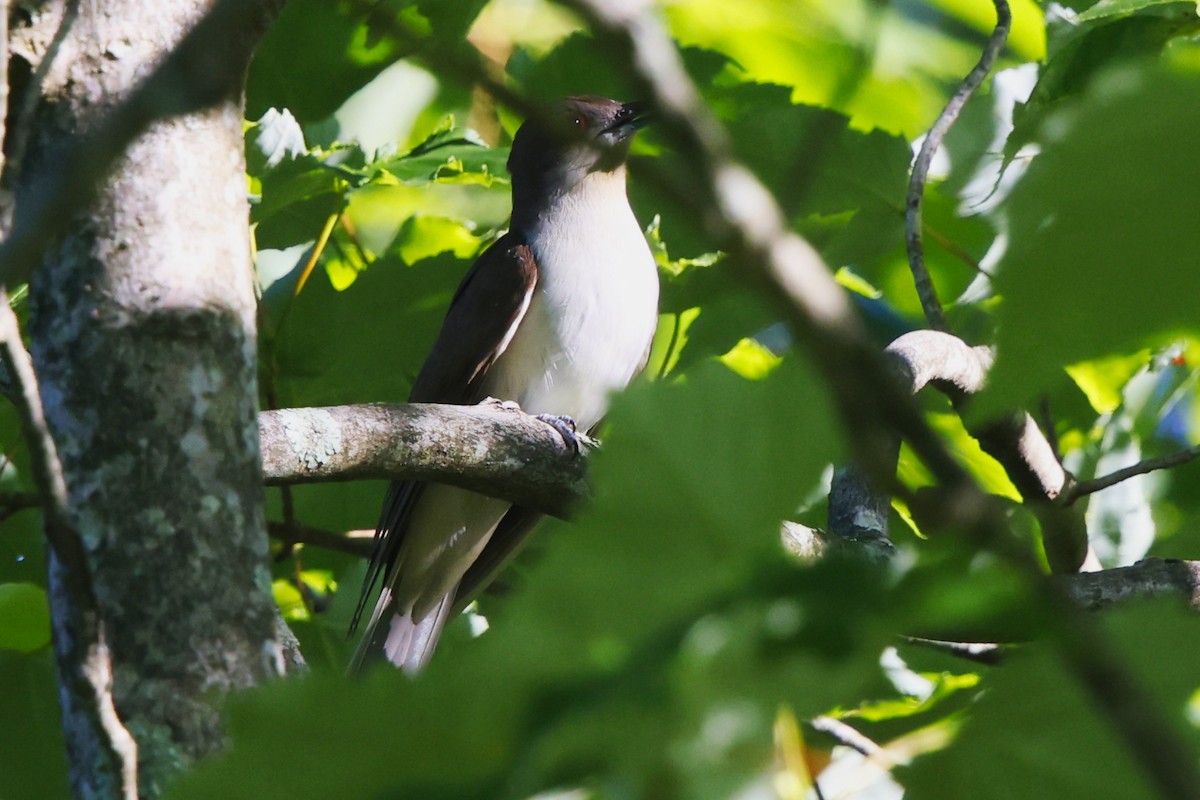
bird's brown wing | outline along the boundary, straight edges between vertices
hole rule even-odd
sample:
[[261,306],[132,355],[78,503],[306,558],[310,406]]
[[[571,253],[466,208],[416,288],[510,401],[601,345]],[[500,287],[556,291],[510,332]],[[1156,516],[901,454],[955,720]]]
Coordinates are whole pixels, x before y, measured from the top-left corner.
[[472,404],[481,401],[480,386],[487,371],[507,346],[529,307],[537,279],[536,263],[531,250],[520,235],[509,232],[479,257],[460,285],[451,303],[439,335],[414,384],[408,401],[462,404]]
[[[507,346],[529,307],[537,279],[536,263],[531,250],[520,235],[509,231],[478,258],[460,285],[451,303],[438,337],[415,382],[409,398],[410,402],[432,402],[470,405],[482,399],[481,388],[487,371]],[[387,576],[399,555],[412,510],[421,492],[423,483],[398,480],[390,485],[377,527],[372,555],[357,608],[351,624],[352,631],[356,628],[363,610],[381,575]]]

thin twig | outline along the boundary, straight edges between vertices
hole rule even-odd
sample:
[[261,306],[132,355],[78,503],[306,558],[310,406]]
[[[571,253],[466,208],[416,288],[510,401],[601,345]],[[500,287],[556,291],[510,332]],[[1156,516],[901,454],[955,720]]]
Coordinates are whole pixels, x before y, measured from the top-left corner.
[[1099,491],[1136,476],[1185,464],[1200,456],[1200,445],[1195,445],[1184,450],[1164,456],[1148,459],[1101,477],[1075,483],[1069,486],[1065,493],[1064,502],[1068,504],[1079,498]]
[[0,520],[5,519],[20,511],[42,507],[43,501],[41,495],[31,492],[23,492],[15,491],[4,492],[0,491]]
[[[0,0],[0,176],[6,167],[5,154],[9,144],[7,137],[9,132],[5,125],[10,93],[8,68],[10,56],[9,49],[9,21],[10,5],[9,0]],[[0,194],[0,220],[7,216],[7,200]],[[4,226],[0,221],[0,231]]]
[[70,520],[67,489],[56,446],[47,426],[30,357],[22,342],[16,317],[9,304],[6,291],[0,290],[0,358],[16,386],[17,409],[30,450],[33,475],[43,499],[45,533],[55,557],[73,617],[68,631],[70,656],[58,659],[61,679],[72,686],[71,696],[86,705],[85,712],[90,718],[102,747],[107,770],[117,783],[118,794],[130,800],[138,798],[137,743],[118,717],[112,694],[112,664],[104,625],[92,582],[84,542]]
[[995,643],[973,642],[957,642],[907,636],[902,638],[908,644],[944,653],[976,663],[992,666],[1000,664],[1006,655],[1006,650],[1004,646]]
[[925,263],[922,235],[922,206],[924,192],[932,159],[966,103],[986,78],[1006,42],[1011,24],[1011,14],[1006,0],[993,0],[997,14],[997,23],[982,53],[980,60],[963,81],[927,134],[914,164],[906,198],[906,248],[916,290],[930,328],[943,331],[947,329],[944,313]]
[[924,232],[951,255],[959,260],[973,271],[993,281],[995,277],[988,269],[984,268],[980,262],[943,232],[925,222],[923,228]]
[[883,748],[872,740],[848,724],[832,717],[822,715],[815,717],[810,721],[810,725],[816,730],[832,737],[839,743],[852,749],[869,758],[875,758],[884,752]]
[[268,526],[268,534],[286,545],[304,544],[344,553],[362,558],[368,558],[372,550],[373,531],[364,532],[360,535],[354,535],[358,532],[338,533],[316,528],[297,522],[283,522],[269,521]]

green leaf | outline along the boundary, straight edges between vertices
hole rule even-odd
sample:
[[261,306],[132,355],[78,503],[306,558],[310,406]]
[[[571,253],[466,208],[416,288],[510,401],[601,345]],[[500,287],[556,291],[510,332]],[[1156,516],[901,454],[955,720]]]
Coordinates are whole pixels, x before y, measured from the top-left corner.
[[1068,366],[1066,371],[1087,397],[1094,410],[1098,413],[1104,414],[1113,412],[1121,403],[1121,391],[1130,378],[1145,366],[1149,357],[1149,350],[1142,350],[1130,355],[1118,355],[1100,358]]
[[444,130],[434,134],[408,153],[371,164],[372,173],[378,181],[390,179],[412,185],[425,185],[433,182],[472,183],[488,186],[495,180],[505,181],[508,148],[490,148],[476,138],[454,130]]
[[273,127],[253,129],[255,145],[248,152],[260,154],[247,160],[251,175],[258,179],[259,196],[251,207],[251,220],[254,224],[256,245],[260,249],[283,249],[316,239],[330,216],[340,212],[347,203],[349,190],[366,182],[367,177],[351,165],[361,163],[362,153],[357,147],[341,146],[332,152],[317,148],[277,160],[273,166],[264,148],[275,148],[278,131]]
[[[305,124],[319,121],[333,113],[351,93],[365,85],[398,56],[399,52],[392,39],[373,34],[353,4],[330,2],[326,0],[295,0],[284,7],[257,48],[248,79],[247,115],[255,119],[271,107],[287,107]],[[395,13],[400,8],[411,5],[412,0],[384,3],[378,14]]]
[[[1081,688],[1078,672],[1066,668],[1043,641],[1006,660],[1004,667],[989,673],[982,699],[952,747],[920,759],[901,775],[908,790],[919,797],[969,797],[981,800],[1015,800],[1029,798],[1029,786],[1036,786],[1040,797],[1122,799],[1155,795],[1144,774],[1115,730],[1111,720]],[[1164,713],[1170,729],[1162,733],[1180,736],[1195,748],[1197,732],[1183,722],[1187,704],[1198,683],[1183,659],[1162,657],[1164,653],[1194,652],[1200,643],[1193,617],[1172,604],[1156,603],[1121,609],[1103,617],[1108,635],[1118,644],[1117,656],[1157,698],[1156,709]]]
[[1129,14],[1138,10],[1154,6],[1171,5],[1179,6],[1190,5],[1194,8],[1195,3],[1181,3],[1177,0],[1100,0],[1095,5],[1080,14],[1077,19],[1080,23],[1107,17]]
[[396,241],[396,251],[406,263],[411,264],[449,252],[459,259],[473,258],[480,250],[481,241],[461,221],[421,215],[415,215],[408,218],[402,226]]
[[31,652],[47,645],[50,640],[50,617],[45,591],[39,586],[28,583],[0,583],[0,649],[15,650],[19,652]]
[[1147,13],[1121,18],[1105,18],[1083,25],[1065,21],[1057,23],[1053,45],[1046,64],[1028,101],[1015,107],[1013,114],[1014,129],[1004,147],[1006,161],[1011,161],[1023,147],[1036,139],[1048,116],[1054,114],[1062,101],[1082,94],[1097,76],[1125,61],[1133,62],[1157,57],[1166,45],[1177,37],[1192,35],[1200,25],[1193,3],[1172,3]]
[[1135,351],[1148,342],[1196,326],[1195,298],[1200,297],[1200,275],[1195,254],[1200,251],[1200,233],[1190,212],[1200,200],[1200,163],[1193,156],[1193,134],[1200,126],[1200,80],[1147,68],[1125,68],[1097,82],[1089,96],[1063,109],[1053,122],[1054,134],[1012,195],[1009,203],[1011,244],[996,283],[1005,300],[999,311],[998,358],[987,395],[990,409],[1025,404],[1066,365],[1113,353]]
[[255,145],[265,158],[265,167],[275,167],[286,158],[297,158],[307,153],[308,149],[305,143],[303,133],[291,112],[284,108],[282,112],[275,108],[269,108],[254,125],[255,135]]
[[[469,263],[444,255],[409,267],[392,255],[378,259],[343,291],[337,291],[325,276],[316,272],[296,299],[273,345],[279,400],[285,406],[320,405],[372,401],[401,402],[406,396],[433,342],[450,300]],[[287,293],[290,289],[283,280],[272,287]]]
[[6,798],[37,798],[47,800],[65,800],[72,796],[68,782],[68,768],[66,747],[63,739],[53,654],[49,647],[27,655],[0,649],[0,684],[5,688],[0,693],[0,718],[8,723],[0,727],[0,790]]

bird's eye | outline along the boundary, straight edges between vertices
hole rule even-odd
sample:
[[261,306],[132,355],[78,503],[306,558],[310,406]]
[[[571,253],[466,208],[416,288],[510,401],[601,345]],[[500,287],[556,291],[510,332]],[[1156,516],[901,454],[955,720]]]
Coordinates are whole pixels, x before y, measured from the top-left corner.
[[575,115],[573,118],[573,125],[577,128],[583,130],[587,130],[588,125],[586,118],[581,115]]

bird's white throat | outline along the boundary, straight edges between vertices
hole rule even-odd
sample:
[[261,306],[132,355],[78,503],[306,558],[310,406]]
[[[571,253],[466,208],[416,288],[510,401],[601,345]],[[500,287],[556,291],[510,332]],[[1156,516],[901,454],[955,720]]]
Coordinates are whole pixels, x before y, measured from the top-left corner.
[[538,265],[538,283],[526,316],[492,373],[498,381],[487,390],[496,397],[514,397],[526,412],[561,414],[573,417],[581,430],[589,429],[604,415],[609,394],[624,387],[640,368],[657,322],[658,283],[655,262],[626,197],[624,168],[611,173],[593,172],[554,200],[525,234]]

